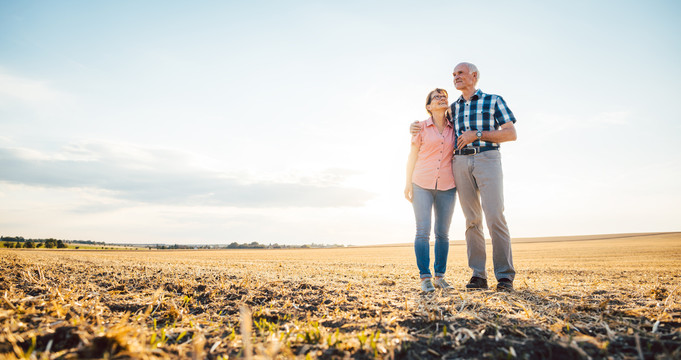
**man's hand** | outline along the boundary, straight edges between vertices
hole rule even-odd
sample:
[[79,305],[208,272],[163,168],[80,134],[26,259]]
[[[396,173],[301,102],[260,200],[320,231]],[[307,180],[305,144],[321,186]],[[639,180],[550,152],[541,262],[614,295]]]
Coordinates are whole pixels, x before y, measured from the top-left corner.
[[413,186],[411,183],[407,183],[409,184],[406,184],[404,191],[405,198],[410,202],[412,202],[413,196]]
[[461,135],[458,136],[457,145],[457,150],[460,150],[477,139],[477,135],[476,132],[478,131],[471,130],[463,132]]
[[421,127],[419,121],[416,121],[410,125],[410,131],[411,135],[416,135],[421,131]]

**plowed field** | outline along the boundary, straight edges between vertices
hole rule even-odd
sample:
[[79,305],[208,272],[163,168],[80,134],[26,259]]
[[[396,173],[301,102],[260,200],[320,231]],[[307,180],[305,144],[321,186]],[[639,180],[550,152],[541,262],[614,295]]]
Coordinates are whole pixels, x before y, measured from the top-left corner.
[[424,295],[420,291],[413,250],[410,246],[393,246],[333,249],[165,251],[14,250],[0,250],[0,358],[236,358],[404,358],[425,359],[458,358],[580,359],[595,358],[680,358],[681,350],[681,234],[675,233],[585,241],[557,241],[513,244],[517,273],[514,293],[500,293],[493,290],[472,292],[462,290],[470,275],[465,259],[465,245],[451,245],[447,279],[456,289]]

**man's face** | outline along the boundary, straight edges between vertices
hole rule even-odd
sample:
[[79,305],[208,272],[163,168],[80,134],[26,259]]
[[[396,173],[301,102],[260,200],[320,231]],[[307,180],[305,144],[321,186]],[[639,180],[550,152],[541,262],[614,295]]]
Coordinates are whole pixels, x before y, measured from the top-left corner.
[[453,75],[453,81],[455,86],[457,90],[461,90],[469,88],[475,88],[477,77],[477,73],[471,73],[467,65],[465,64],[459,64],[454,68]]

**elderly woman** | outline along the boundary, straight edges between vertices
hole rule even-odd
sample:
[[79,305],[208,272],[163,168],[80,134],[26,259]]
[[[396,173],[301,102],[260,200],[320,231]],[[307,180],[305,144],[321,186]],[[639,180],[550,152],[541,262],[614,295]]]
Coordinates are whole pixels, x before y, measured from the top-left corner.
[[[444,279],[446,269],[449,246],[449,229],[453,213],[456,196],[456,189],[451,165],[454,146],[454,131],[448,119],[448,93],[443,89],[437,88],[428,94],[425,107],[430,117],[420,123],[420,131],[411,138],[411,149],[408,159],[406,175],[405,198],[412,202],[416,221],[416,233],[414,246],[417,265],[421,281],[421,291],[432,292],[435,288],[450,289],[451,287]],[[430,270],[430,252],[429,239],[431,228],[431,216],[434,212],[435,241],[434,254],[434,280]]]

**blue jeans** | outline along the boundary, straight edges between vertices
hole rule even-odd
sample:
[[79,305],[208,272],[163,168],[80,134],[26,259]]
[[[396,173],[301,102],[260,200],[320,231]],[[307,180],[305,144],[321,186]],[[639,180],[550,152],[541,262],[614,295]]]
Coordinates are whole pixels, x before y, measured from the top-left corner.
[[413,196],[412,203],[414,210],[416,222],[416,233],[414,246],[417,264],[421,279],[429,278],[432,276],[429,268],[430,264],[430,254],[429,239],[431,227],[431,213],[434,212],[435,218],[434,231],[435,235],[434,262],[434,270],[436,278],[444,276],[446,269],[449,246],[449,230],[454,209],[454,205],[456,197],[456,188],[444,191],[425,189],[413,184]]

